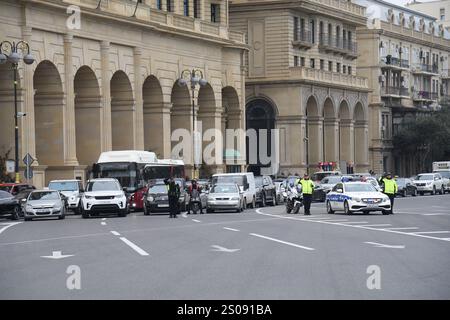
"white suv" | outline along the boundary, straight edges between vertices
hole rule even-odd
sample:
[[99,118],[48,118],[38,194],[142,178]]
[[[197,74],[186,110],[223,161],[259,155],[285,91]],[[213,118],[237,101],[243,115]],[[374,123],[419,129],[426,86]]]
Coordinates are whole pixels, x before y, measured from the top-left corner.
[[73,210],[76,214],[80,214],[81,212],[80,200],[84,191],[81,180],[53,180],[49,182],[48,189],[50,190],[54,190],[58,191],[66,197],[66,204],[67,208]]
[[444,183],[442,178],[440,174],[436,173],[423,173],[416,176],[413,182],[416,187],[419,194],[422,195],[425,193],[429,193],[435,195],[438,191],[440,194],[444,194]]
[[105,178],[100,178],[87,181],[85,192],[81,200],[82,214],[82,218],[88,218],[93,215],[116,213],[121,217],[125,217],[129,213],[129,209],[126,196],[117,179]]

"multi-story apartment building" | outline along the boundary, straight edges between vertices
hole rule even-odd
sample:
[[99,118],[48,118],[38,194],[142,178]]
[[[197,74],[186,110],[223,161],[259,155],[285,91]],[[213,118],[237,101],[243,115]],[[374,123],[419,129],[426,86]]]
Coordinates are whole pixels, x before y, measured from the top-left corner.
[[357,60],[358,74],[369,79],[369,86],[371,90],[369,95],[370,125],[370,166],[377,172],[392,171],[402,175],[410,175],[415,173],[414,159],[404,157],[393,150],[392,140],[393,136],[404,122],[417,115],[437,110],[444,104],[448,104],[449,84],[449,65],[450,43],[448,39],[448,32],[432,17],[417,11],[395,5],[379,0],[358,0],[355,2],[370,8],[372,15],[367,26],[358,28],[357,33],[357,40],[360,53]]
[[[275,0],[271,1],[257,0],[234,0],[230,5],[230,27],[235,30],[247,33],[250,50],[246,56],[246,62],[248,66],[246,85],[246,128],[279,129],[279,147],[273,151],[279,152],[280,173],[285,175],[318,170],[321,163],[325,163],[346,172],[347,166],[353,166],[354,171],[367,171],[369,167],[368,158],[368,79],[356,75],[357,71],[356,59],[360,54],[360,50],[356,43],[356,29],[366,25],[365,8],[346,0]],[[252,165],[248,168],[258,173],[265,164],[259,160],[258,165]]]
[[432,16],[437,19],[438,24],[442,24],[447,31],[450,31],[450,0],[442,0],[428,1],[426,2],[413,0],[413,1],[406,4],[407,7],[413,10]]
[[[26,40],[36,61],[29,67],[20,62],[18,73],[18,97],[19,111],[27,114],[19,122],[19,156],[21,160],[28,151],[35,160],[33,183],[40,188],[53,178],[79,178],[84,180],[87,172],[102,151],[117,150],[152,150],[161,158],[178,157],[172,154],[172,146],[179,141],[171,141],[173,130],[182,128],[192,132],[192,116],[202,123],[202,130],[215,129],[219,130],[244,128],[245,76],[243,69],[243,56],[247,48],[243,33],[228,30],[228,0],[147,0],[140,1],[117,0],[5,0],[0,2],[0,42]],[[14,159],[14,99],[11,63],[0,64],[0,152],[13,151],[10,155]],[[204,87],[196,86],[193,97],[190,86],[180,86],[178,80],[185,69],[199,69],[208,83]],[[204,173],[227,170],[222,163],[216,161],[216,165],[203,166]],[[217,140],[216,156],[222,157],[222,141]],[[240,158],[234,163],[243,170],[245,159]],[[239,138],[238,143],[245,153],[245,138]],[[192,163],[186,152],[182,155],[187,163]]]

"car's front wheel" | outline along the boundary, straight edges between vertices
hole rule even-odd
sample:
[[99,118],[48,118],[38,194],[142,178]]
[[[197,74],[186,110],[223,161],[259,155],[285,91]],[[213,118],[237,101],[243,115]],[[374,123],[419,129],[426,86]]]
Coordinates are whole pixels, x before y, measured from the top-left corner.
[[83,219],[87,219],[90,218],[90,213],[83,208],[82,211],[82,217]]
[[446,192],[444,192],[444,188],[445,187],[441,186],[440,194],[442,195]]
[[347,201],[345,201],[344,204],[344,210],[345,214],[350,215],[352,214],[352,212],[349,207],[349,205]]
[[16,206],[14,209],[13,214],[11,216],[11,220],[19,220],[20,218],[20,213],[21,211],[19,206]]
[[333,209],[332,208],[330,200],[329,202],[328,200],[326,204],[327,208],[327,213],[329,214],[333,214],[335,213]]

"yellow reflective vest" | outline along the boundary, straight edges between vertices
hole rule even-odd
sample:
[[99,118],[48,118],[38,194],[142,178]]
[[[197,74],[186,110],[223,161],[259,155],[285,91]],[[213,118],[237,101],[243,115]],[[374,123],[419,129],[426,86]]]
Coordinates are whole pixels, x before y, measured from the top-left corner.
[[300,182],[300,183],[302,187],[302,193],[305,194],[313,194],[314,187],[314,183],[310,180],[301,179]]
[[393,179],[389,179],[385,178],[384,180],[383,178],[384,188],[384,193],[387,194],[394,194],[397,192],[398,188],[396,181]]

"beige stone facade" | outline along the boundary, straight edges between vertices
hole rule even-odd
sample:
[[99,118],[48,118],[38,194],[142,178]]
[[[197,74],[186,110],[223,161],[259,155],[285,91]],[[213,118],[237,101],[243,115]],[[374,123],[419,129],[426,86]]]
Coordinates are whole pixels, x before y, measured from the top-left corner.
[[[352,165],[355,173],[369,170],[368,149],[368,80],[357,75],[356,57],[360,54],[356,41],[356,28],[366,24],[365,8],[344,0],[253,1],[247,0],[234,0],[230,6],[230,29],[247,33],[250,50],[246,56],[248,68],[246,87],[246,110],[247,128],[257,128],[267,126],[279,129],[279,151],[280,167],[279,174],[286,175],[318,170],[319,162],[333,162],[342,172],[346,172],[347,165]],[[261,166],[255,166],[254,171],[259,172]]]
[[449,31],[450,31],[450,0],[439,0],[423,2],[421,1],[414,1],[414,0],[407,4],[406,5],[407,7],[413,10],[429,15],[433,17]]
[[389,171],[402,176],[409,176],[417,173],[416,163],[415,159],[404,157],[393,149],[392,139],[404,122],[421,114],[432,112],[449,103],[449,76],[450,42],[447,38],[447,33],[438,21],[417,11],[391,5],[385,2],[376,0],[360,0],[359,3],[377,10],[378,16],[373,18],[367,26],[358,28],[357,35],[358,44],[361,51],[357,61],[358,67],[358,74],[367,78],[371,89],[369,96],[370,124],[370,134],[369,138],[370,152],[370,165],[376,173],[380,173]]
[[[26,112],[26,116],[20,119],[20,159],[28,152],[35,158],[33,183],[39,187],[45,186],[50,179],[79,177],[84,180],[90,167],[98,158],[100,152],[111,150],[152,150],[161,158],[172,158],[171,132],[178,128],[192,129],[191,90],[176,83],[184,69],[200,69],[209,84],[195,90],[195,116],[204,129],[244,128],[245,82],[243,59],[246,48],[244,34],[228,30],[227,1],[207,0],[191,1],[171,0],[168,11],[167,1],[161,1],[161,11],[157,0],[143,0],[133,17],[136,2],[124,0],[103,0],[97,9],[98,0],[38,0],[16,1],[0,1],[0,40],[18,41],[22,39],[29,43],[36,61],[30,66],[19,63],[19,111]],[[0,150],[14,149],[14,106],[11,64],[0,65]],[[67,28],[68,7],[73,4],[81,8],[81,29]],[[204,167],[205,172],[226,170],[224,165]],[[245,158],[235,160],[238,165],[245,164]],[[184,7],[184,3],[189,5],[188,13]]]

